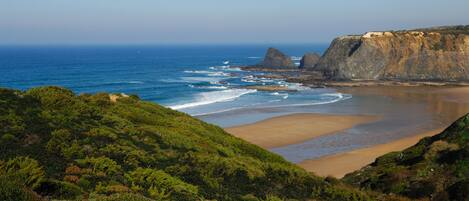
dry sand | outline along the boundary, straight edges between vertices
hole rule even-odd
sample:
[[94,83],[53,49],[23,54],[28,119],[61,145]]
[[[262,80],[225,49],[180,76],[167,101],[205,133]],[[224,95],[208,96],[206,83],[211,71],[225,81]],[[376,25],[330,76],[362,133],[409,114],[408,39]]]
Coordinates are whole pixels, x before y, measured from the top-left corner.
[[360,149],[323,157],[316,159],[304,161],[298,164],[301,167],[320,176],[332,176],[338,178],[342,178],[345,174],[350,173],[363,167],[373,162],[378,157],[390,152],[396,151],[400,151],[417,143],[421,139],[428,136],[432,136],[439,133],[444,129],[438,129],[413,136],[388,143]]
[[247,141],[265,148],[274,148],[298,143],[324,135],[331,134],[347,129],[351,128],[359,124],[367,123],[378,120],[380,117],[361,115],[340,115],[306,114],[293,114],[284,116],[276,117],[251,124],[227,128],[225,130],[230,133]]

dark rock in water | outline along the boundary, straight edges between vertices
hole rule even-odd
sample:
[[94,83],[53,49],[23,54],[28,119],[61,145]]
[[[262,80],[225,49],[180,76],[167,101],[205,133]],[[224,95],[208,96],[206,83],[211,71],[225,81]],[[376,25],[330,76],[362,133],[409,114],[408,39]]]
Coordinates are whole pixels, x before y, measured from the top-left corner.
[[262,63],[257,65],[257,67],[270,68],[297,68],[297,67],[291,59],[291,58],[283,53],[277,49],[273,48],[269,48],[267,52],[263,62]]
[[300,64],[299,68],[301,69],[305,69],[314,68],[314,67],[318,62],[321,56],[319,54],[315,53],[306,53],[302,58],[300,62]]
[[361,35],[347,36],[336,38],[314,68],[314,69],[323,73],[326,78],[337,80],[388,80],[411,81],[465,81],[469,80],[469,26],[460,26],[458,27],[448,27],[407,31],[371,32]]

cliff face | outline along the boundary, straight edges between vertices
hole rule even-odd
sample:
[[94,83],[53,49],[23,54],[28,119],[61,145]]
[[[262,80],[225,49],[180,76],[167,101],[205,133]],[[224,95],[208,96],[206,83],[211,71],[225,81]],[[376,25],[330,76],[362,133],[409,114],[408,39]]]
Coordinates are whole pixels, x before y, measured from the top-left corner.
[[257,67],[272,68],[297,68],[297,67],[293,62],[290,57],[286,55],[277,49],[273,48],[269,48],[262,63],[257,65]]
[[319,60],[321,56],[319,54],[315,53],[306,53],[302,58],[300,62],[300,66],[298,67],[301,69],[305,69],[314,68],[314,67],[317,63]]
[[448,81],[469,81],[469,27],[467,26],[456,31],[450,27],[439,29],[423,29],[415,31],[379,32],[369,32],[360,36],[348,36],[336,38],[315,67],[314,69],[322,72],[327,78],[334,79],[339,79],[394,80],[430,80],[437,81],[441,80]]

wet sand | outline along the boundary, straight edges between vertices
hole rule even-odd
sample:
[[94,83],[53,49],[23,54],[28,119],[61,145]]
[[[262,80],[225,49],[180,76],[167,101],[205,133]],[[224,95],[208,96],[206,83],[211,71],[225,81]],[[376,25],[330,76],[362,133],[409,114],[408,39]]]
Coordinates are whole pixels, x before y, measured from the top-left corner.
[[338,115],[316,114],[291,114],[293,115],[288,115],[272,118],[251,124],[227,128],[224,129],[230,133],[247,141],[265,148],[274,148],[294,144],[315,138],[321,136],[334,133],[351,128],[357,125],[371,122],[379,120],[379,117],[366,115]]
[[338,178],[342,178],[345,174],[350,173],[363,167],[373,162],[378,157],[391,152],[404,150],[404,149],[416,144],[422,138],[435,135],[441,132],[444,129],[439,129],[422,133],[415,136],[409,137],[395,141],[366,148],[359,149],[342,153],[321,157],[317,159],[302,161],[298,165],[308,171],[313,172],[317,175],[322,176],[332,176]]
[[[239,137],[256,144],[257,144],[283,156],[288,160],[298,164],[308,170],[322,176],[330,175],[340,177],[359,169],[374,161],[375,158],[390,152],[402,150],[416,143],[423,137],[434,135],[438,133],[461,116],[469,112],[469,87],[436,87],[426,86],[422,87],[394,86],[372,86],[368,87],[348,87],[338,88],[339,92],[352,94],[354,98],[339,103],[308,107],[299,107],[298,110],[315,114],[306,114],[281,116],[251,124],[226,129]],[[270,112],[282,112],[292,110],[294,108],[279,108]],[[357,119],[350,121],[349,117],[358,117],[374,117],[376,119]],[[349,119],[343,121],[347,123],[333,123],[338,119]],[[253,110],[252,114],[263,114],[266,112]]]

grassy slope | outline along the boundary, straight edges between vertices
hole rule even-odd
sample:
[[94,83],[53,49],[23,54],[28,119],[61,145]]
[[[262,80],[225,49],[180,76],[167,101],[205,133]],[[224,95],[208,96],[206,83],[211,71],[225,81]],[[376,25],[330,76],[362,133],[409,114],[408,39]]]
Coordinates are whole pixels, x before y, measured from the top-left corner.
[[417,144],[401,152],[395,152],[387,154],[379,158],[372,164],[360,170],[345,176],[343,180],[348,183],[366,189],[375,190],[387,193],[392,193],[407,196],[413,199],[452,200],[469,200],[469,114],[460,119],[440,134],[435,136],[423,139]]
[[320,200],[369,200],[368,195],[345,186],[336,181],[332,183],[308,173],[277,155],[250,144],[228,134],[218,127],[202,122],[187,115],[149,102],[141,101],[136,97],[121,97],[115,102],[110,101],[109,94],[82,95],[78,96],[66,89],[55,87],[43,87],[22,91],[0,88],[0,199],[22,196],[26,200],[38,200],[46,196],[57,199],[140,200],[269,200],[287,199],[305,200],[310,198]]

